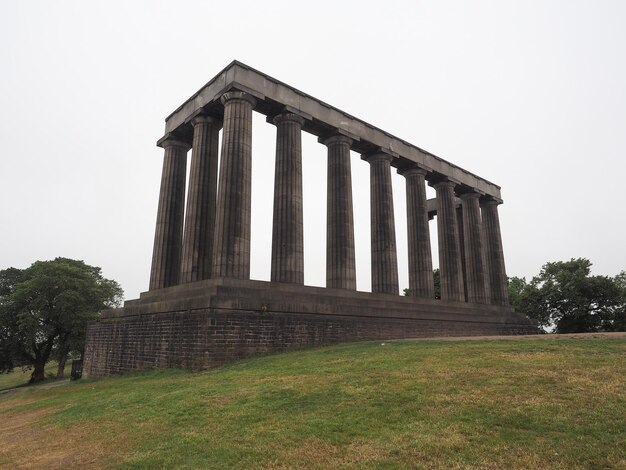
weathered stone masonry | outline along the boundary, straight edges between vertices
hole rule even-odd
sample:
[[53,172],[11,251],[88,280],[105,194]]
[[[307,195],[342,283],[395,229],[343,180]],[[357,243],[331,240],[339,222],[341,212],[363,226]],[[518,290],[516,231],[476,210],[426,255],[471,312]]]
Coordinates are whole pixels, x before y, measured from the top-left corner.
[[[509,308],[504,260],[497,208],[502,201],[499,187],[415,146],[251,68],[235,60],[166,119],[165,135],[157,142],[165,151],[149,289],[136,300],[125,301],[124,308],[103,312],[101,319],[88,327],[84,372],[93,377],[128,371],[169,367],[202,369],[247,356],[294,347],[350,341],[443,335],[514,334],[537,332],[535,324]],[[264,113],[277,130],[271,269],[271,282],[250,280],[252,112]],[[301,132],[313,133],[328,150],[327,215],[327,288],[304,286]],[[358,152],[370,166],[372,269],[372,293],[356,292],[355,250],[350,151]],[[392,166],[406,179],[410,297],[399,296],[395,225],[391,181]],[[431,217],[437,216],[442,300],[433,300],[432,260],[428,224]],[[185,188],[187,151],[192,149],[189,189]],[[436,188],[436,201],[426,201],[426,183]],[[221,153],[217,151],[220,129],[222,133]]]

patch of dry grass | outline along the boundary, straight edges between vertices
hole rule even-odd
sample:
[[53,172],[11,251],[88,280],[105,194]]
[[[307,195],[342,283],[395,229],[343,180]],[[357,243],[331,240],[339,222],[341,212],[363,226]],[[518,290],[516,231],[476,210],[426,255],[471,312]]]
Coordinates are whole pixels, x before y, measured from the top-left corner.
[[550,338],[537,341],[406,342],[357,344],[318,348],[252,359],[201,374],[167,371],[73,383],[47,390],[32,389],[0,399],[0,431],[0,465],[7,468],[321,468],[520,468],[531,469],[626,468],[626,342],[622,338],[560,339]]
[[10,413],[3,413],[3,424],[0,430],[0,464],[4,468],[21,469],[44,468],[50,469],[73,468],[110,468],[114,465],[116,449],[108,443],[93,438],[97,433],[97,426],[91,423],[78,423],[70,428],[61,430],[48,418],[59,410],[54,408],[24,409],[22,411]]

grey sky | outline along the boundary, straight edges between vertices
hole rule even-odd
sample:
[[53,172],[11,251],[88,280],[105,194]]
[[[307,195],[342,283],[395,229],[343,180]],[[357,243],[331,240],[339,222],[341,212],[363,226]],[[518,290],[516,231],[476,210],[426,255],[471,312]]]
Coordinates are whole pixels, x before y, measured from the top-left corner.
[[[296,2],[128,1],[5,1],[0,2],[0,133],[3,149],[0,164],[0,211],[4,225],[0,234],[0,268],[29,266],[35,260],[65,256],[103,267],[104,275],[119,281],[130,299],[147,289],[163,153],[154,143],[163,133],[165,117],[235,58],[500,185],[505,204],[499,207],[508,275],[532,276],[545,261],[589,257],[597,274],[613,275],[626,268],[623,178],[626,165],[626,2],[605,0],[477,1]],[[269,279],[275,128],[255,114],[253,142],[252,278]],[[305,283],[324,285],[325,247],[325,147],[304,134]],[[369,167],[354,153],[353,168],[358,289],[369,290]],[[407,286],[404,180],[393,174],[401,287]]]

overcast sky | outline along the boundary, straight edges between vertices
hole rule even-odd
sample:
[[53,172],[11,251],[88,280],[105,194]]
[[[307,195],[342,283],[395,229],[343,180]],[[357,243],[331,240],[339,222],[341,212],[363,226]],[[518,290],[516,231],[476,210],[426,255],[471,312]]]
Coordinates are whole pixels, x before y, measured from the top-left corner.
[[[626,163],[626,2],[621,0],[361,1],[85,1],[0,1],[0,215],[0,268],[29,266],[33,261],[65,256],[102,267],[105,276],[119,281],[130,299],[148,287],[163,151],[154,144],[164,131],[164,119],[234,58],[502,186],[501,223],[508,275],[532,277],[545,262],[586,256],[594,263],[594,274],[614,275],[626,268],[626,223],[624,219]],[[253,132],[253,170],[252,278],[269,280],[275,128],[255,112]],[[325,285],[326,148],[304,133],[305,284]],[[370,289],[369,165],[352,154],[358,290]],[[401,289],[407,286],[405,189],[403,177],[393,175]]]

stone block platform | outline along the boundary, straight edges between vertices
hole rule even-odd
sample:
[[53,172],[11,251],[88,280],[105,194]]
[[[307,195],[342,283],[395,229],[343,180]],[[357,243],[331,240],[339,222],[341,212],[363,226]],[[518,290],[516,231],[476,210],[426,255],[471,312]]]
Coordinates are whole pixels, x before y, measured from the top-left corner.
[[100,319],[88,327],[84,367],[84,375],[92,377],[158,368],[183,368],[193,370],[203,370],[231,361],[260,354],[313,345],[358,341],[440,336],[501,335],[534,334],[539,331],[531,320],[507,307],[359,292],[346,290],[227,278],[216,278],[145,292],[136,300],[126,301],[123,308],[103,312]]

